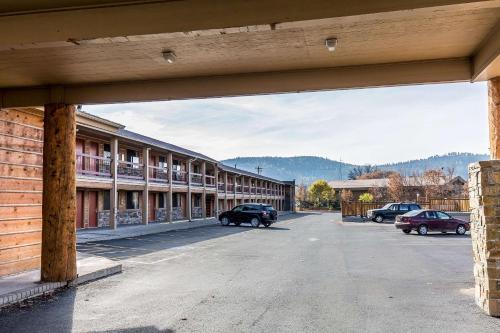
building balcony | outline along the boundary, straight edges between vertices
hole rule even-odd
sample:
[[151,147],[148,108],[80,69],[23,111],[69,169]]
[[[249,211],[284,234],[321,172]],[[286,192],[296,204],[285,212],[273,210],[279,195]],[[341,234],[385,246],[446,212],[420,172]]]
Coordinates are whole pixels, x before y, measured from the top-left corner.
[[250,193],[250,189],[249,186],[243,186],[243,193],[247,194]]
[[143,180],[144,178],[144,168],[143,164],[139,163],[130,162],[124,161],[118,161],[117,172],[117,176],[120,178],[134,179]]
[[242,185],[236,185],[236,193],[242,193]]
[[220,181],[217,185],[218,191],[221,192],[225,192],[225,183],[220,183]]
[[227,191],[230,192],[234,192],[234,184],[228,184],[227,187]]
[[81,175],[88,176],[110,178],[111,176],[111,159],[104,157],[89,155],[81,153],[77,153],[76,158],[76,167],[77,175]]
[[149,178],[151,182],[160,183],[167,183],[169,182],[168,169],[164,167],[149,166]]
[[191,181],[191,185],[196,186],[202,186],[203,184],[203,178],[202,174],[196,173],[190,173]]

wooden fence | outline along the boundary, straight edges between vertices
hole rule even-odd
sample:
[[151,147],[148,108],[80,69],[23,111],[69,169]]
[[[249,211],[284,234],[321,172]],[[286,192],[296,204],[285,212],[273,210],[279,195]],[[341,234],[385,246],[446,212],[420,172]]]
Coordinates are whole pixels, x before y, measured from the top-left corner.
[[[469,199],[467,198],[452,198],[450,199],[430,199],[426,201],[420,201],[418,202],[421,207],[425,209],[431,209],[452,212],[470,212]],[[342,216],[357,216],[366,217],[368,210],[381,208],[389,202],[379,202],[365,203],[357,201],[350,202],[342,201],[341,208]]]

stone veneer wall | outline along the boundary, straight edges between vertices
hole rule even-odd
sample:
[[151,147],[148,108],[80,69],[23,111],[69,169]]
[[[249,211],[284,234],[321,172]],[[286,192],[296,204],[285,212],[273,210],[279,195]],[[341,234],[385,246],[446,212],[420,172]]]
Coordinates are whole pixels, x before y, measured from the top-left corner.
[[193,207],[192,210],[192,218],[202,218],[202,208],[200,207]]
[[158,208],[156,209],[155,210],[155,222],[165,222],[167,221],[168,209],[164,208]]
[[172,212],[172,218],[173,220],[177,220],[184,219],[185,217],[183,212],[183,208],[181,207],[173,207]]
[[477,304],[488,314],[494,316],[500,316],[500,160],[494,160],[475,163],[469,166],[469,191],[471,211],[471,235],[473,248],[474,264],[475,290],[475,299]]
[[110,210],[101,210],[103,211],[98,211],[97,219],[98,225],[98,227],[109,227],[110,225]]
[[116,219],[118,224],[138,224],[142,223],[142,210],[140,209],[130,209],[122,211],[121,211],[117,213],[117,217]]

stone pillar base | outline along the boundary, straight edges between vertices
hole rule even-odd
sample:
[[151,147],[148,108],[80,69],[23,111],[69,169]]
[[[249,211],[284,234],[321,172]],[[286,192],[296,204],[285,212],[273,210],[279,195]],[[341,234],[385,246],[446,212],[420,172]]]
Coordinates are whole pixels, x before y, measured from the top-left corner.
[[469,192],[471,212],[471,235],[473,248],[474,262],[475,292],[475,301],[488,315],[495,316],[500,316],[500,160],[493,160],[489,161],[483,161],[469,165]]

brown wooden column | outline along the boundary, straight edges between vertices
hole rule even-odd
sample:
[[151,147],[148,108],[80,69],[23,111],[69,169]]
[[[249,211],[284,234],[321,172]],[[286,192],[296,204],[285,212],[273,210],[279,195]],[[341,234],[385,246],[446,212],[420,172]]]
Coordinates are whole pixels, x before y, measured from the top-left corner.
[[43,170],[42,239],[41,268],[41,281],[56,282],[69,281],[75,279],[77,275],[76,256],[76,228],[75,224],[76,214],[76,131],[75,109],[74,105],[58,104],[45,104],[44,125]]
[[488,92],[489,124],[490,151],[491,159],[500,159],[500,77],[497,77],[488,81]]

